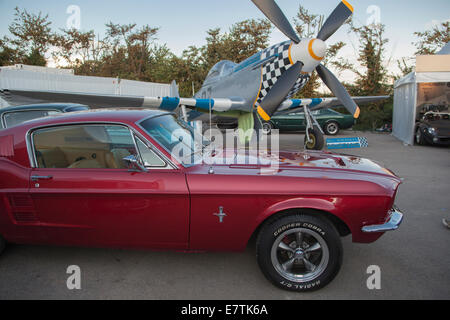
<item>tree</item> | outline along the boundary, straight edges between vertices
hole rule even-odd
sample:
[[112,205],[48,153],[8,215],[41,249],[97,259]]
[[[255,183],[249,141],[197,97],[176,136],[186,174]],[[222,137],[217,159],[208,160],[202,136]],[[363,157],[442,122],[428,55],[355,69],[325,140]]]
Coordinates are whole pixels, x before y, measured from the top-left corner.
[[352,23],[351,30],[358,35],[360,44],[359,49],[359,56],[357,60],[359,64],[354,64],[345,59],[340,59],[332,64],[341,70],[350,70],[356,74],[356,85],[354,94],[361,95],[376,95],[389,93],[390,90],[387,84],[388,79],[385,66],[383,65],[385,49],[385,46],[388,41],[384,36],[385,26],[381,24],[364,25],[360,27],[356,27]]
[[48,15],[43,16],[41,12],[38,15],[30,13],[25,10],[22,11],[16,6],[14,15],[14,19],[8,29],[13,38],[6,37],[2,40],[1,47],[2,51],[0,54],[3,58],[7,57],[6,61],[11,64],[20,63],[46,66],[45,56],[48,50],[53,43],[54,39],[54,35],[50,27],[51,23],[48,19]]
[[[346,86],[352,96],[358,96],[391,95],[393,86],[388,83],[389,78],[384,65],[384,60],[385,46],[388,41],[384,36],[385,26],[382,24],[377,24],[365,25],[358,27],[351,23],[351,30],[358,35],[360,45],[359,50],[358,64],[351,63],[347,60],[342,58],[331,63],[340,70],[351,70],[356,76],[354,85]],[[386,122],[390,122],[392,116],[390,111],[384,108],[384,102],[375,103],[365,106],[358,121],[357,128],[364,129],[374,129]]]
[[207,59],[208,59],[205,55],[205,47],[199,48],[194,46],[190,46],[187,50],[184,50],[181,59],[177,60],[177,71],[176,78],[180,83],[180,94],[186,96],[192,96],[192,86],[194,86],[194,90],[200,88],[210,68],[210,63],[214,63],[212,61],[208,63]]
[[229,60],[238,63],[244,60],[250,56],[267,47],[272,28],[271,23],[267,20],[261,19],[257,20],[253,19],[249,19],[233,24],[228,32],[221,35],[220,28],[211,29],[207,31],[206,46],[201,48],[204,57],[204,61],[208,69],[221,60]]
[[397,60],[397,65],[401,73],[393,76],[393,80],[397,80],[401,78],[414,71],[415,68],[414,67],[412,60],[415,60],[412,58],[402,57],[401,59]]
[[203,62],[205,63],[207,68],[212,66],[218,62],[222,60],[227,59],[229,55],[227,45],[227,36],[220,33],[220,28],[215,28],[207,31],[207,35],[206,40],[207,44],[200,49],[192,47],[193,46],[189,47],[186,53],[190,52],[191,57],[193,52],[195,57],[199,54],[202,54],[203,58]]
[[51,54],[56,60],[63,59],[69,68],[73,68],[77,74],[92,75],[96,75],[99,73],[102,63],[103,56],[108,47],[104,40],[100,39],[100,37],[96,38],[93,30],[85,32],[80,31],[76,29],[65,30],[63,29],[61,34],[55,36],[54,46],[58,49]]
[[417,48],[416,55],[423,55],[434,54],[443,47],[446,43],[450,41],[450,21],[446,21],[441,23],[440,25],[436,25],[431,28],[431,30],[427,30],[423,32],[413,32],[419,39],[417,42],[413,43]]
[[228,59],[238,63],[241,62],[252,55],[267,47],[272,27],[271,23],[265,19],[261,19],[257,20],[253,19],[249,19],[233,24],[227,37],[226,38],[226,42],[228,50]]
[[0,39],[0,66],[6,66],[14,64],[18,59],[17,58],[17,51],[13,49],[7,44],[7,40],[4,40]]
[[259,20],[249,19],[233,24],[228,32],[222,33],[219,27],[207,31],[206,45],[199,47],[191,46],[183,52],[182,56],[178,59],[173,59],[173,65],[178,68],[176,76],[180,87],[180,94],[184,94],[188,96],[192,95],[192,85],[196,88],[200,88],[209,70],[218,62],[222,60],[229,60],[238,63],[268,46],[268,42],[272,27],[268,20]]
[[114,56],[118,55],[124,64],[121,68],[116,71],[110,70],[111,72],[116,73],[116,76],[124,76],[130,79],[141,80],[146,72],[146,68],[150,57],[150,48],[158,31],[158,28],[153,28],[148,25],[143,26],[141,29],[136,30],[136,24],[120,25],[111,22],[107,24],[107,40],[110,41],[110,51],[108,60],[112,61],[116,60]]

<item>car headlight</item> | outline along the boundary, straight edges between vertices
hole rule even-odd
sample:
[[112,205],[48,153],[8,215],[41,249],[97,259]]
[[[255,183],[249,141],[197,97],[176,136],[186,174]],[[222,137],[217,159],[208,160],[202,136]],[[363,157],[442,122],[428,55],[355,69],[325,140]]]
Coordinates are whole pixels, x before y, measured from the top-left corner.
[[434,135],[436,134],[436,129],[432,127],[430,127],[427,129],[429,134]]

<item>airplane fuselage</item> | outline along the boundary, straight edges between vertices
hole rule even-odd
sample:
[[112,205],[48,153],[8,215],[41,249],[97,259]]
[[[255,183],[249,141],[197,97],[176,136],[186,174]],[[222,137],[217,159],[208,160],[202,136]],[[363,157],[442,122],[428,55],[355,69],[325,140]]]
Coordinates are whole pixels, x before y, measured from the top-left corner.
[[[285,41],[267,48],[257,53],[238,64],[230,61],[221,61],[214,66],[210,71],[201,88],[193,97],[198,99],[225,98],[243,102],[234,111],[231,107],[229,114],[213,115],[214,122],[219,122],[223,121],[227,123],[236,121],[235,117],[238,112],[252,112],[255,107],[264,98],[281,75],[295,63],[292,59],[292,47],[296,45],[290,41]],[[297,81],[285,99],[288,99],[304,87],[310,77],[310,72],[301,72]],[[201,120],[205,121],[209,119],[208,112],[201,112],[193,110],[189,112],[189,120]]]

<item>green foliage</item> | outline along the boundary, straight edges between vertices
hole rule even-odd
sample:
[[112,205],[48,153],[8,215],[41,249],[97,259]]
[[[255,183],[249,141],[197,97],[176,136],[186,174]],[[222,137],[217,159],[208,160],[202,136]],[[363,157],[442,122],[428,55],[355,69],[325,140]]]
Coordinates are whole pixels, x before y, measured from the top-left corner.
[[373,104],[361,107],[361,113],[360,117],[356,120],[356,124],[352,127],[356,130],[374,130],[378,128],[387,123],[391,123],[392,121],[393,103],[392,98],[387,102],[383,103],[378,106]]
[[[365,25],[358,27],[351,23],[351,29],[359,38],[359,49],[358,64],[356,65],[343,58],[331,63],[340,70],[350,70],[356,75],[354,85],[345,84],[346,88],[352,96],[365,96],[390,95],[394,92],[392,85],[389,81],[387,70],[383,64],[384,60],[385,46],[389,39],[384,38],[385,26],[381,24],[377,24]],[[380,102],[361,107],[361,112],[355,128],[366,130],[373,130],[384,123],[392,121],[392,109],[386,106],[384,102]]]
[[8,46],[1,40],[0,41],[0,66],[6,66],[14,64],[14,61],[16,61],[16,51]]
[[40,53],[38,49],[33,49],[33,51],[28,55],[24,58],[24,64],[30,65],[41,66],[46,66],[46,62],[47,64],[45,57]]
[[395,81],[401,78],[414,71],[414,69],[415,69],[412,61],[410,61],[415,59],[407,58],[404,57],[398,60],[397,61],[397,65],[401,72],[402,73],[393,76],[393,80]]
[[48,19],[48,15],[44,16],[40,12],[38,15],[29,13],[25,10],[22,11],[16,6],[13,23],[9,26],[9,31],[12,37],[4,37],[0,44],[0,64],[3,65],[19,63],[43,66],[46,65],[45,55],[54,42],[54,35],[51,29],[51,23]]
[[450,41],[450,21],[440,23],[442,24],[434,26],[429,30],[422,32],[414,32],[414,35],[420,39],[415,43],[414,43],[417,49],[416,55],[423,55],[434,54],[443,47],[446,43]]

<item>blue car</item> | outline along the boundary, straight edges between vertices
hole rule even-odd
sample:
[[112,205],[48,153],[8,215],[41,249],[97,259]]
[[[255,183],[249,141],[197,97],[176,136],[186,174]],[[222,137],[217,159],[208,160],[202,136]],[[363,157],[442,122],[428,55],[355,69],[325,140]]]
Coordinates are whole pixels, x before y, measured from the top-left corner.
[[46,103],[44,104],[39,104],[25,105],[1,108],[0,111],[0,129],[6,128],[17,125],[30,120],[60,113],[80,111],[89,110],[89,107],[85,105],[69,103]]

